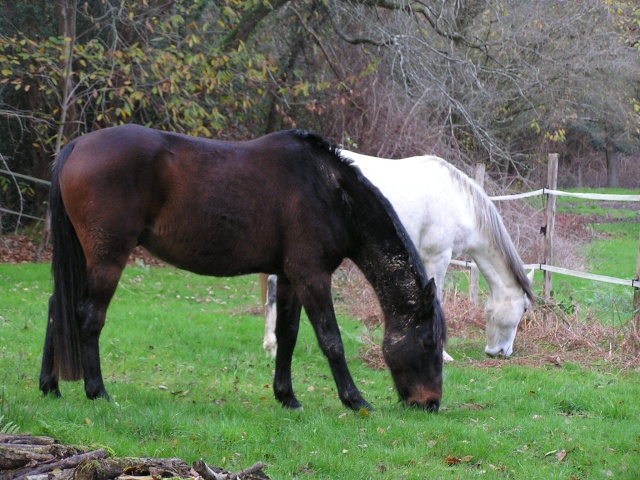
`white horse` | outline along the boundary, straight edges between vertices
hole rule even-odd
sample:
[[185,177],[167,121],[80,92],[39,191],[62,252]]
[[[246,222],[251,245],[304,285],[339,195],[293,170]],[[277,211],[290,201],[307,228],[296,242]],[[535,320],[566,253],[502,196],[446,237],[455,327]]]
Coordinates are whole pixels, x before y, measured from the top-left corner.
[[[388,198],[417,248],[429,276],[435,277],[438,295],[442,296],[445,274],[451,259],[466,253],[474,260],[487,283],[490,291],[484,312],[487,340],[485,351],[490,356],[502,355],[510,357],[518,325],[533,299],[531,288],[533,270],[527,275],[514,245],[495,206],[482,188],[465,174],[443,159],[433,156],[420,156],[397,160],[378,158],[343,150],[341,154],[355,163],[369,180]],[[266,308],[265,334],[263,347],[273,354],[277,348],[275,338],[275,303],[269,299],[276,286],[275,276],[269,280]],[[445,351],[445,358],[452,361]]]

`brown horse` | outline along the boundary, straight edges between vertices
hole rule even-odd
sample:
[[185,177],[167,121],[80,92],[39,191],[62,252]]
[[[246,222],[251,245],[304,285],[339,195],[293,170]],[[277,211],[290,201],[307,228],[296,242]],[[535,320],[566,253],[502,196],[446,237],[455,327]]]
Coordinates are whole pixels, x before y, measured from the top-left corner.
[[357,170],[338,155],[336,148],[317,135],[298,130],[279,132],[248,142],[213,141],[128,125],[91,132],[66,145],[53,168],[50,203],[52,228],[54,290],[49,303],[49,313],[40,378],[40,391],[60,397],[58,380],[80,380],[83,376],[87,398],[108,397],[100,369],[99,338],[109,305],[130,252],[139,244],[163,261],[202,275],[227,276],[264,272],[278,274],[276,337],[279,345],[275,366],[274,395],[284,407],[299,408],[291,382],[291,363],[298,332],[301,307],[305,308],[322,350],[328,360],[342,403],[352,409],[371,408],[360,394],[349,372],[331,298],[331,274],[346,256],[358,265],[377,292],[386,319],[383,352],[402,402],[435,411],[439,408],[442,390],[442,348],[445,337],[444,318],[433,280],[428,282],[419,257],[390,204]]

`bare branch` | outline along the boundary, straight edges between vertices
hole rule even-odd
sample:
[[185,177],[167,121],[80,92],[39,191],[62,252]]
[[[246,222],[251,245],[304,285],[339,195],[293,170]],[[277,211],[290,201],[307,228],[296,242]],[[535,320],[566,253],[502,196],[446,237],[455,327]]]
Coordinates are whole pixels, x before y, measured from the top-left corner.
[[219,45],[224,50],[228,51],[237,49],[241,42],[246,42],[261,21],[271,13],[289,2],[289,0],[272,0],[269,2],[258,2],[250,9],[244,13],[240,21],[236,27],[222,39]]

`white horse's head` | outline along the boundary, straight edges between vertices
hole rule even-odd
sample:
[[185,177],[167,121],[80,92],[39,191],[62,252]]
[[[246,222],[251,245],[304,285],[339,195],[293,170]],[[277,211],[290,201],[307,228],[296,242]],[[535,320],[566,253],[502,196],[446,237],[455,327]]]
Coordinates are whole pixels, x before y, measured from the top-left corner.
[[[523,316],[530,307],[529,297],[520,290],[518,294],[497,298],[490,297],[485,307],[484,313],[486,324],[487,345],[484,352],[490,356],[502,355],[509,358],[513,350],[513,346],[518,326]],[[533,279],[534,269],[527,274],[528,279],[532,283]]]

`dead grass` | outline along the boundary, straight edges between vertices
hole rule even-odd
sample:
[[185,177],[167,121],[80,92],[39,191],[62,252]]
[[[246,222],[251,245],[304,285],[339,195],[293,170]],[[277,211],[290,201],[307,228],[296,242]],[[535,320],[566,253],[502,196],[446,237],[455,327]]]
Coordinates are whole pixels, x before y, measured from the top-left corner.
[[[596,319],[588,315],[584,321],[579,318],[578,313],[568,314],[557,304],[539,301],[528,313],[519,326],[512,356],[507,360],[510,364],[534,366],[549,364],[560,366],[564,363],[578,363],[585,366],[596,366],[613,369],[640,369],[640,333],[631,319],[612,327],[604,325]],[[375,294],[358,269],[350,262],[345,262],[335,277],[334,290],[340,302],[336,302],[343,312],[358,318],[368,327],[369,333],[362,336],[363,345],[358,355],[373,368],[386,368],[380,346],[374,338],[375,329],[382,329],[382,316]],[[454,290],[446,292],[443,300],[449,339],[456,338],[455,347],[447,350],[457,361],[481,367],[492,367],[504,364],[505,359],[485,357],[475,360],[463,354],[463,349],[481,351],[485,345],[485,324],[482,305],[474,305],[468,299],[466,292]]]

